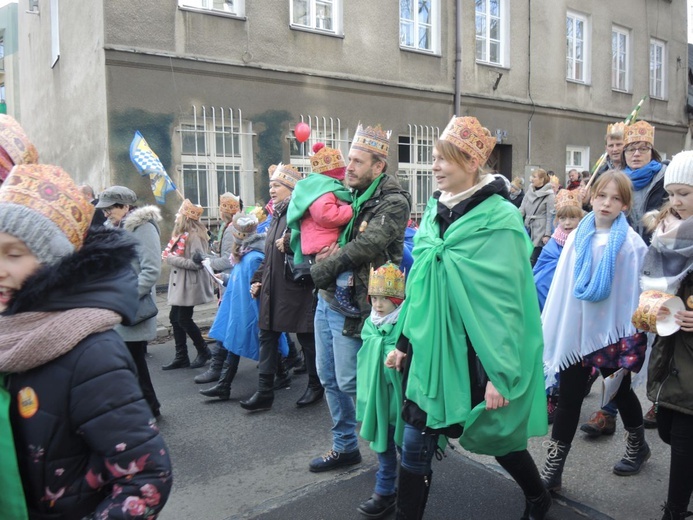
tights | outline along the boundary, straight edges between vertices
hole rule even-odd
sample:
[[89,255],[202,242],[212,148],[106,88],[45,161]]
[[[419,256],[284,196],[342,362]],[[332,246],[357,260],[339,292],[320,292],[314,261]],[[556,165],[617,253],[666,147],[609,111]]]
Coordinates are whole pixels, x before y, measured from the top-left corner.
[[662,440],[671,446],[671,454],[669,484],[667,503],[672,512],[686,512],[693,490],[693,415],[687,414],[659,406],[657,412],[657,425],[659,434]]

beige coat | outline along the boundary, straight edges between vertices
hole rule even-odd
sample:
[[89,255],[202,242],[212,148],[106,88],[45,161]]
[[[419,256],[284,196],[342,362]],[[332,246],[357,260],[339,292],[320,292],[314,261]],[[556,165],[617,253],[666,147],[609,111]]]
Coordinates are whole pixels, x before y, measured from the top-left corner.
[[188,237],[183,256],[169,256],[164,260],[171,266],[168,290],[168,304],[172,306],[184,306],[189,307],[214,301],[214,297],[211,277],[202,266],[192,261],[193,254],[198,251],[204,255],[208,253],[208,246],[207,241],[198,235],[191,233]]

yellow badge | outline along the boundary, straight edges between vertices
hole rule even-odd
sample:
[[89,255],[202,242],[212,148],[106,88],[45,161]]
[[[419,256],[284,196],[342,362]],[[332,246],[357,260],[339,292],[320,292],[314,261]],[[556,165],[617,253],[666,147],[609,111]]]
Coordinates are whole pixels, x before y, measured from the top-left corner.
[[34,416],[38,410],[39,406],[38,397],[35,391],[30,387],[23,387],[18,394],[18,403],[19,413],[21,417],[28,419]]
[[687,306],[689,309],[693,309],[693,296],[689,296],[686,301]]
[[359,229],[359,233],[363,233],[367,229],[368,223],[367,221],[363,221],[360,226]]

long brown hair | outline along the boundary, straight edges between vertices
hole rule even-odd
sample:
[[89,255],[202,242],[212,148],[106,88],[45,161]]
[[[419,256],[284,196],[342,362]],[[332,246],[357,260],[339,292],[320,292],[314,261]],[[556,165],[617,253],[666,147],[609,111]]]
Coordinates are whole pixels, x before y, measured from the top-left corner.
[[193,234],[196,234],[205,240],[207,240],[208,234],[206,226],[202,222],[188,218],[184,215],[180,215],[175,222],[172,234],[173,237],[177,237],[186,232]]

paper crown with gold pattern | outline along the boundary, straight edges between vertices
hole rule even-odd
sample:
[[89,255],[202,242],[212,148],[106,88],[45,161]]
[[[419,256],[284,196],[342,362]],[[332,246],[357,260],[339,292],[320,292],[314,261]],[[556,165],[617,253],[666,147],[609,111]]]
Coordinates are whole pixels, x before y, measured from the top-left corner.
[[573,206],[582,209],[582,204],[581,195],[579,190],[572,190],[562,189],[557,192],[555,199],[555,211],[557,212],[564,208]]
[[[632,323],[637,329],[663,336],[668,336],[679,330],[680,326],[676,324],[675,315],[678,311],[686,310],[685,306],[682,300],[677,296],[660,291],[654,290],[649,290],[644,292],[640,295],[638,307],[632,316]],[[665,307],[667,311],[663,313],[659,312]]]
[[359,122],[350,148],[371,153],[386,160],[389,152],[389,142],[392,131],[390,130],[386,131],[382,129],[381,124],[374,127],[369,126],[365,128]]
[[239,213],[234,215],[232,223],[232,233],[235,239],[239,242],[243,241],[249,236],[255,233],[259,223],[257,217],[253,214],[243,214]]
[[617,123],[609,124],[607,127],[606,137],[613,137],[615,136],[622,139],[625,135],[625,133],[627,126],[624,122],[615,122]]
[[374,270],[370,269],[368,292],[368,296],[381,296],[403,300],[405,296],[405,276],[395,264],[389,262]]
[[15,166],[0,188],[0,231],[15,236],[25,243],[42,264],[50,264],[80,248],[83,244],[95,209],[91,203],[82,193],[69,175],[59,167],[51,165],[28,164]]
[[193,204],[189,199],[185,199],[182,204],[178,212],[180,214],[190,219],[199,221],[205,209],[202,206]]
[[269,178],[271,179],[277,167],[277,165],[273,164],[274,165],[270,165],[268,169]]
[[283,163],[279,163],[273,171],[271,176],[270,181],[278,182],[291,190],[293,190],[297,182],[303,178],[303,175],[293,166],[289,164],[285,165]]
[[259,206],[255,206],[246,209],[246,213],[254,215],[257,219],[259,224],[263,223],[267,218],[268,216],[266,211],[263,207]]
[[477,118],[469,116],[465,117],[454,117],[454,115],[439,138],[449,142],[471,157],[478,159],[480,165],[484,165],[487,161],[497,142],[496,138],[490,134],[490,132],[480,124]]
[[14,118],[5,114],[0,114],[0,181],[5,179],[14,165],[25,164],[33,164],[38,162],[38,153],[35,147],[29,140],[24,130]]
[[325,173],[340,169],[345,169],[346,165],[341,150],[328,147],[323,143],[319,142],[314,144],[313,149],[314,155],[310,158],[312,171],[316,173],[324,174]]
[[220,211],[227,214],[232,215],[237,214],[240,210],[240,198],[229,192],[226,192],[220,196]]
[[624,138],[624,145],[626,146],[632,143],[639,142],[645,142],[654,145],[654,138],[655,128],[647,122],[643,120],[641,120],[626,127]]

